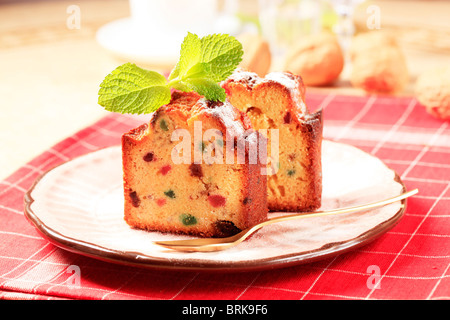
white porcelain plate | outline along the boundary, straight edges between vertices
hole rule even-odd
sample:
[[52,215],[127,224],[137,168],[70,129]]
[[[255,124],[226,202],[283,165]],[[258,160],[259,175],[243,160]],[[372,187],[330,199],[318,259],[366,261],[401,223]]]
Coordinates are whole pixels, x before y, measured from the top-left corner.
[[[67,250],[102,260],[136,266],[192,270],[207,270],[236,271],[268,269],[315,261],[339,254],[368,243],[393,227],[404,215],[406,201],[400,201],[384,207],[363,212],[290,221],[267,226],[242,243],[226,251],[202,253],[186,253],[173,251],[153,244],[154,240],[168,240],[190,238],[186,236],[143,231],[130,228],[123,219],[123,204],[121,150],[119,146],[99,150],[71,160],[49,171],[38,179],[25,196],[25,214],[29,221],[48,239],[56,245]],[[401,194],[406,189],[397,174],[375,157],[349,145],[323,140],[322,160],[323,164],[323,199],[322,210],[363,204],[385,199]],[[277,212],[269,215],[284,214]]]

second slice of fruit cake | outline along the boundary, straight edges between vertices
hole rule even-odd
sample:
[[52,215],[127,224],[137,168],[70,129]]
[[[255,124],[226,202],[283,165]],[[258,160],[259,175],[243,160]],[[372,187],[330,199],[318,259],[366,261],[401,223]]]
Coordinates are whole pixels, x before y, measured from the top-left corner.
[[[321,206],[322,180],[321,152],[322,134],[322,112],[310,113],[304,101],[305,89],[301,77],[288,72],[272,72],[261,78],[255,73],[237,69],[222,85],[231,103],[250,117],[254,130],[267,130],[269,155],[271,156],[268,165],[274,174],[268,175],[268,201],[269,209],[273,211],[305,211],[317,209]],[[273,143],[272,134],[277,133],[278,152],[272,152]]]
[[[247,116],[227,102],[210,102],[195,93],[186,93],[175,91],[169,104],[162,107],[152,114],[150,122],[130,131],[122,136],[125,209],[125,220],[132,227],[155,231],[190,234],[211,237],[222,237],[234,234],[267,218],[267,206],[266,177],[260,173],[264,165],[259,161],[249,161],[255,151],[256,144],[265,142],[265,138],[251,130],[251,124]],[[227,139],[227,135],[235,138]]]

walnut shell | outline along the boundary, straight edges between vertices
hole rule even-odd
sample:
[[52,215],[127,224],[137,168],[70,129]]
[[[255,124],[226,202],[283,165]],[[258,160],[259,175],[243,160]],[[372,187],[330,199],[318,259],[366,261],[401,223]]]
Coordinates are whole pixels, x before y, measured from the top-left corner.
[[409,74],[405,58],[394,38],[380,32],[369,32],[354,37],[350,51],[350,55],[352,63],[352,71],[350,77],[350,81],[354,87],[361,88],[367,92],[376,93],[397,93],[403,90],[406,86],[409,80]]
[[419,102],[426,108],[427,112],[436,117],[445,120],[450,120],[450,65],[446,67],[430,70],[423,73],[417,78],[415,88],[416,96]]
[[249,34],[242,34],[236,38],[241,42],[244,51],[243,58],[240,65],[243,69],[257,73],[259,77],[264,77],[270,69],[271,61],[271,54],[269,44],[261,36],[254,34],[247,33]]
[[300,40],[287,54],[285,62],[285,70],[301,76],[305,84],[311,86],[318,86],[330,84],[339,78],[344,66],[344,58],[342,50],[335,35],[324,32],[324,33],[308,36]]

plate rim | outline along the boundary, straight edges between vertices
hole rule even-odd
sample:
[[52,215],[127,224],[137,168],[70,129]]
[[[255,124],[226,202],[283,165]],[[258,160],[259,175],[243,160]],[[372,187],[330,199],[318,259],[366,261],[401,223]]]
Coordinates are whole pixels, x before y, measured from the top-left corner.
[[[135,251],[122,251],[109,248],[90,242],[67,236],[45,224],[31,208],[32,204],[36,201],[31,195],[43,178],[56,169],[68,163],[101,151],[121,147],[118,145],[97,149],[81,155],[76,156],[45,171],[36,179],[24,195],[23,199],[24,205],[24,214],[26,218],[44,238],[54,245],[67,251],[106,262],[149,269],[161,269],[181,271],[215,271],[226,272],[259,271],[282,268],[296,265],[305,264],[333,257],[356,249],[370,243],[394,227],[404,215],[407,205],[407,199],[401,200],[402,206],[393,216],[354,238],[344,241],[328,243],[321,247],[313,250],[293,253],[256,260],[234,261],[209,261],[194,259],[165,258],[152,256]],[[406,192],[406,187],[398,173],[385,164],[381,159],[361,149],[349,144],[323,139],[330,142],[351,147],[379,160],[386,168],[394,173],[394,181],[402,186],[402,192]]]

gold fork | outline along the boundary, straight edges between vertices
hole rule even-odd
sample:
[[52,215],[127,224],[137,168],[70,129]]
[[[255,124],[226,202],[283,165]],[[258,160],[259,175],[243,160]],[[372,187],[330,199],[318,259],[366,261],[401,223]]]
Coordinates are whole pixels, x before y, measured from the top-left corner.
[[320,211],[308,213],[304,212],[302,213],[271,218],[263,222],[242,231],[232,236],[224,238],[200,238],[185,240],[161,241],[155,241],[154,243],[161,246],[178,251],[193,252],[207,252],[224,250],[234,246],[242,242],[253,233],[263,227],[274,223],[296,219],[309,218],[356,212],[383,206],[405,199],[419,192],[415,189],[404,193],[398,196],[368,204],[350,207],[325,211]]

